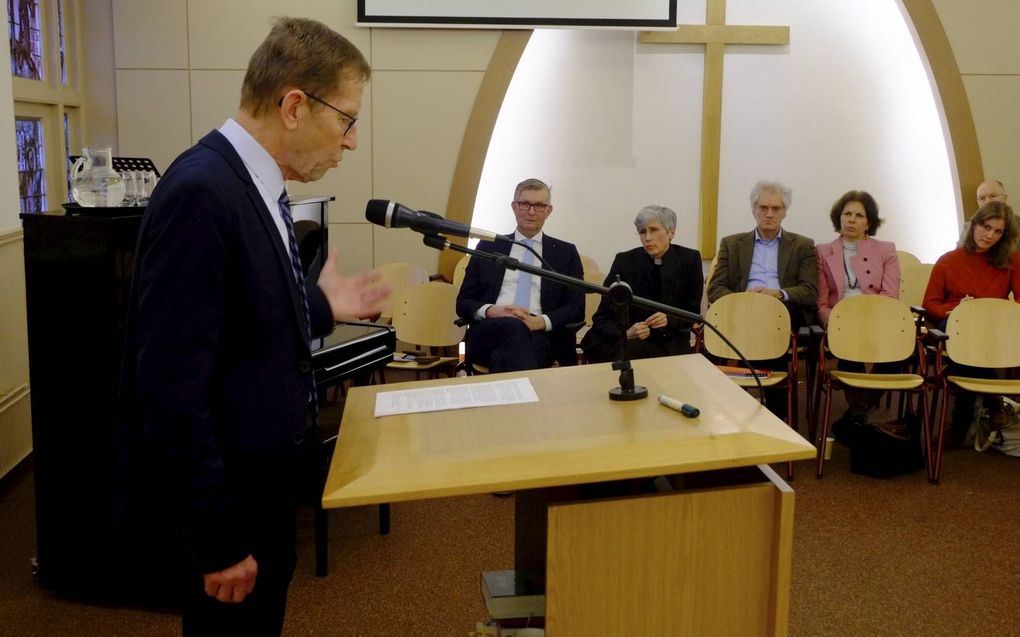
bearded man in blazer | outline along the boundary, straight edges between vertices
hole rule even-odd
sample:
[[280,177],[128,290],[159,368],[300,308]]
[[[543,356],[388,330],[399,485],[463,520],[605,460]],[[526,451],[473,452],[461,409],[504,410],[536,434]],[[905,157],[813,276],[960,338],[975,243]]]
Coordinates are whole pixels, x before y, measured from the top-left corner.
[[[548,367],[556,360],[562,365],[576,364],[576,338],[571,326],[584,320],[585,301],[583,292],[518,270],[505,270],[496,263],[472,257],[468,264],[457,300],[457,314],[472,323],[466,337],[466,357],[469,361],[486,366],[493,372],[515,371]],[[574,245],[542,233],[542,229],[552,210],[550,186],[538,179],[527,179],[517,185],[511,207],[517,221],[516,232],[497,242],[482,241],[476,246],[479,251],[505,254],[525,263],[533,258],[519,243],[529,241],[553,271],[580,279],[584,276],[579,254]]]
[[[709,282],[707,295],[709,304],[727,294],[746,291],[771,295],[785,303],[790,312],[792,330],[814,323],[818,296],[817,277],[817,259],[814,242],[810,239],[783,229],[781,224],[792,201],[792,190],[778,182],[761,181],[756,184],[750,194],[751,210],[756,222],[756,228],[750,232],[727,236],[721,240],[715,268]],[[766,390],[766,401],[773,413],[784,420],[787,416],[786,394],[784,390]],[[773,369],[786,369],[785,357],[771,361],[760,361],[760,365]]]
[[[118,422],[118,510],[128,520],[141,509],[168,533],[169,545],[153,541],[148,550],[154,554],[178,551],[187,572],[182,593],[184,635],[234,634],[255,635],[280,634],[283,624],[287,591],[296,561],[296,510],[315,408],[309,338],[330,333],[335,321],[376,314],[389,291],[369,276],[341,277],[333,250],[317,274],[303,275],[284,180],[316,181],[357,146],[356,120],[370,69],[364,57],[350,42],[318,21],[281,17],[249,61],[238,113],[175,160],[154,191],[141,223],[129,302]],[[153,566],[145,576],[167,576]]]

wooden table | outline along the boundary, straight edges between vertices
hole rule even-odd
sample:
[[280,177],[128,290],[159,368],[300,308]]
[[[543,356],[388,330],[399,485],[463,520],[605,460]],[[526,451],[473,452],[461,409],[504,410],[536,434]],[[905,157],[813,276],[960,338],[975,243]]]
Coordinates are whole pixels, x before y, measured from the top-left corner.
[[[650,398],[631,402],[611,402],[606,393],[618,380],[608,363],[528,372],[354,388],[348,396],[336,450],[324,490],[323,507],[332,508],[499,491],[533,490],[684,473],[690,480],[674,480],[680,491],[551,503],[548,507],[547,627],[552,637],[576,635],[783,635],[786,629],[793,505],[793,491],[768,468],[734,471],[739,468],[814,457],[816,449],[698,355],[634,361],[636,383],[648,387]],[[377,392],[439,385],[480,382],[528,375],[541,400],[536,403],[373,418]],[[693,420],[658,404],[656,397],[663,393],[698,406],[702,414]]]

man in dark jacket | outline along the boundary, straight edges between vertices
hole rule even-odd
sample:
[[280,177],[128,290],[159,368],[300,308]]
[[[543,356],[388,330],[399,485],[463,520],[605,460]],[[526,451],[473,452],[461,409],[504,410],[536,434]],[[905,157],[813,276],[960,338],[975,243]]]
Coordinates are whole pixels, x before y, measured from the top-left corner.
[[[309,339],[330,332],[335,321],[375,313],[388,292],[368,276],[341,277],[332,251],[319,272],[303,275],[284,180],[314,181],[340,162],[344,151],[356,149],[356,120],[370,66],[351,43],[318,21],[282,17],[251,58],[244,82],[239,113],[175,160],[152,195],[142,221],[130,295],[122,381],[119,440],[121,502],[128,518],[140,509],[177,533],[188,561],[183,621],[185,634],[279,635],[283,625],[287,591],[295,563],[295,515],[305,436],[316,410]],[[174,547],[152,546],[151,551],[171,551]]]
[[[504,270],[497,263],[471,258],[457,300],[457,314],[472,323],[466,337],[466,357],[472,362],[487,366],[493,372],[522,370],[549,367],[556,359],[562,364],[576,364],[575,330],[565,328],[584,319],[584,295],[581,291],[517,270]],[[520,244],[527,242],[556,272],[578,278],[584,277],[579,253],[574,245],[542,233],[543,224],[553,211],[550,187],[539,179],[528,179],[517,185],[511,207],[517,221],[516,233],[504,237],[505,241],[478,243],[477,250],[507,254],[521,262],[539,265],[538,260]]]

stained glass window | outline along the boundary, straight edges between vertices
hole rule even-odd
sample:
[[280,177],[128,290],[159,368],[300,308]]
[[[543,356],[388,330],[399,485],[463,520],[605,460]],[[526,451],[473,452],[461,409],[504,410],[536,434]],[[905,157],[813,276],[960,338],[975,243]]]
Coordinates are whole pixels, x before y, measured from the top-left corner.
[[42,49],[40,22],[40,12],[38,0],[7,0],[12,71],[14,76],[38,80],[43,79]]
[[68,81],[67,69],[65,55],[66,42],[65,35],[64,12],[64,4],[63,0],[57,0],[57,10],[58,42],[59,63],[60,67],[62,84],[66,85]]
[[41,120],[25,118],[16,118],[16,135],[21,213],[46,211],[45,172],[45,160],[43,138],[43,126]]
[[71,145],[71,130],[69,116],[68,112],[64,112],[63,117],[64,148],[69,152],[64,154],[68,156],[67,163],[67,192],[71,194],[71,163],[69,158]]

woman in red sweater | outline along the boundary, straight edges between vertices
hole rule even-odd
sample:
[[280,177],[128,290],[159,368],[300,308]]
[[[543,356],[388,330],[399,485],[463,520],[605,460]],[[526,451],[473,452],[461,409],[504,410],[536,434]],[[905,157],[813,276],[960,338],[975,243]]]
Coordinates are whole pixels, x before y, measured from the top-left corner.
[[[948,316],[958,304],[974,298],[1007,298],[1011,291],[1015,300],[1020,301],[1020,255],[1016,248],[1020,228],[1011,207],[999,200],[983,205],[967,225],[959,247],[939,258],[932,271],[923,301],[929,319],[936,323],[939,329],[945,329]],[[958,394],[954,404],[950,429],[952,443],[961,440],[972,418],[975,399],[973,394]],[[974,368],[950,363],[955,369],[954,373],[968,376],[991,377],[990,370]],[[996,398],[985,403],[995,418],[1001,411],[1001,400]]]
[[1011,207],[1004,203],[993,201],[983,206],[968,223],[958,248],[940,257],[933,268],[924,297],[923,304],[929,318],[944,330],[949,313],[960,303],[972,298],[1007,298],[1011,291],[1020,302],[1020,254],[1016,250],[1016,242],[1020,232]]

